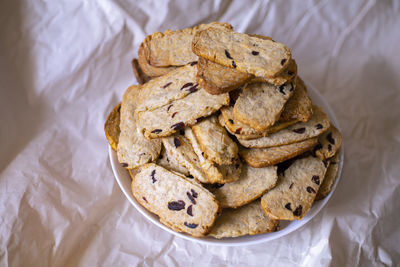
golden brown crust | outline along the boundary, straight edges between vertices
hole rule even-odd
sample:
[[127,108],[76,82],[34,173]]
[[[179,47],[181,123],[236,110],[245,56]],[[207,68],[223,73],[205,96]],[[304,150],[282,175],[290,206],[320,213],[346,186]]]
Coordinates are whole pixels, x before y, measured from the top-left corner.
[[135,76],[138,83],[142,85],[143,84],[149,81],[151,78],[150,76],[146,75],[140,67],[137,59],[135,57],[132,61],[132,68]]
[[262,148],[259,149],[255,148],[247,149],[249,148],[240,148],[239,153],[246,163],[255,168],[259,168],[264,167],[275,165],[279,163],[297,156],[303,153],[312,149],[318,142],[318,138],[317,137],[287,145],[279,146],[278,147]]
[[116,151],[117,149],[120,132],[120,126],[119,128],[120,122],[120,111],[121,103],[118,104],[118,105],[114,107],[110,114],[109,114],[104,126],[105,135],[112,149]]

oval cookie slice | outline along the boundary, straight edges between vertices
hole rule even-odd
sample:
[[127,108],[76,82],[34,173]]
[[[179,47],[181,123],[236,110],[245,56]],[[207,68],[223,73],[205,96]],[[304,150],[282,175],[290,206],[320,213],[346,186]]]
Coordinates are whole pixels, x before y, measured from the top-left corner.
[[261,199],[261,203],[264,210],[269,217],[280,220],[291,220],[302,219],[310,209],[325,175],[326,169],[325,165],[321,159],[310,156],[309,157],[296,160],[289,168],[285,170],[284,174],[280,176],[277,186],[265,193]]
[[159,216],[162,223],[170,227],[176,231],[185,232],[197,237],[205,235],[213,224],[219,210],[219,204],[211,193],[200,185],[190,181],[181,176],[171,172],[155,164],[151,163],[142,166],[134,176],[132,182],[132,191],[138,202],[148,210]]
[[340,151],[336,151],[338,152],[330,159],[329,160],[329,165],[325,175],[324,181],[322,183],[318,191],[316,198],[316,200],[319,200],[324,198],[330,193],[335,182],[338,174],[339,169],[340,157]]
[[261,168],[253,168],[244,163],[243,165],[240,178],[236,181],[231,183],[227,183],[223,185],[217,185],[210,189],[223,208],[236,208],[245,205],[258,198],[268,190],[274,187],[278,179],[276,166]]
[[261,148],[279,146],[293,143],[302,141],[311,138],[318,136],[324,132],[329,128],[330,124],[329,120],[326,114],[317,106],[313,106],[313,114],[310,119],[306,122],[300,122],[290,126],[277,132],[264,137],[249,140],[239,139],[238,140],[243,146],[251,148]]
[[276,231],[278,227],[279,221],[269,218],[262,209],[259,199],[251,203],[236,209],[225,209],[222,213],[217,219],[209,234],[209,235],[219,239],[229,237],[236,237],[246,235],[252,235],[266,233]]
[[339,149],[342,143],[342,136],[338,129],[337,129],[332,123],[330,127],[327,131],[320,135],[318,139],[319,143],[316,147],[315,150],[316,155],[321,159],[324,160],[334,156]]

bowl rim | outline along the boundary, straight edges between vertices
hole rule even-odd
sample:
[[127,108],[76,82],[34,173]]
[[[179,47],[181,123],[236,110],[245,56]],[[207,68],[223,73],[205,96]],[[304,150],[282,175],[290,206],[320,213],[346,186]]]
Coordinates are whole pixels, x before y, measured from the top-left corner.
[[[302,227],[318,214],[327,203],[336,189],[337,186],[341,178],[344,160],[344,146],[342,141],[342,145],[339,151],[340,153],[339,168],[336,180],[329,194],[323,199],[314,204],[306,216],[302,219],[288,222],[289,221],[281,221],[280,224],[284,223],[286,226],[282,229],[278,231],[250,236],[250,235],[232,238],[217,239],[212,237],[203,237],[201,238],[193,237],[187,234],[176,232],[161,223],[156,215],[148,211],[136,201],[132,193],[130,183],[130,176],[127,170],[120,165],[118,161],[116,152],[108,144],[108,152],[110,161],[114,176],[121,190],[129,201],[145,218],[164,230],[174,235],[184,239],[207,245],[224,246],[242,246],[253,245],[274,240],[293,232]],[[314,88],[309,82],[305,82],[307,86],[310,98],[313,100],[313,104],[319,104],[328,116],[331,122],[333,122],[337,129],[341,132],[341,129],[337,119],[332,109],[329,104],[319,91]],[[128,181],[129,186],[126,185]]]

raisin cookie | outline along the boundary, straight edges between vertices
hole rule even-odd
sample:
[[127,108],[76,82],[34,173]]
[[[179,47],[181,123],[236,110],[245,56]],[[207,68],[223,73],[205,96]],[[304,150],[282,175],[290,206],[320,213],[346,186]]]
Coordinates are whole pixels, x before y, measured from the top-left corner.
[[138,202],[148,210],[159,216],[161,222],[176,231],[185,232],[197,237],[205,235],[214,223],[219,209],[218,203],[212,194],[197,183],[195,183],[178,174],[169,171],[164,168],[153,163],[142,165],[132,179],[132,192]]
[[275,231],[278,229],[279,221],[269,218],[265,213],[262,208],[259,200],[258,200],[251,203],[236,209],[227,209],[223,210],[222,214],[218,217],[209,234],[207,235],[220,239],[220,238],[235,237],[246,235],[252,235],[266,233]]
[[268,135],[268,136],[250,140],[238,139],[241,145],[251,148],[261,148],[279,146],[293,143],[298,142],[318,136],[324,132],[329,128],[330,124],[329,120],[326,114],[317,106],[313,106],[313,114],[309,121],[305,122],[299,122],[284,129],[278,132]]
[[305,158],[297,159],[285,170],[283,175],[280,175],[278,183],[276,187],[266,192],[261,199],[261,204],[267,215],[271,218],[281,220],[294,220],[302,219],[307,214],[313,203],[320,186],[323,181],[326,171],[326,167],[323,161],[318,158],[310,156]]
[[197,32],[194,36],[192,44],[193,52],[197,55],[224,66],[234,68],[240,71],[254,75],[258,77],[275,77],[281,73],[288,65],[291,58],[291,52],[286,46],[273,40],[263,39],[245,34],[234,32],[234,31],[221,28],[211,27],[205,30]]
[[123,97],[121,105],[120,126],[120,132],[117,150],[118,161],[125,167],[129,169],[138,167],[144,164],[157,159],[161,150],[161,140],[149,140],[147,139],[137,131],[136,124],[135,111],[137,102],[137,98],[140,92],[140,86],[132,86],[128,88]]
[[227,183],[223,185],[219,185],[217,184],[210,187],[210,189],[220,203],[222,208],[236,208],[245,205],[258,198],[276,185],[278,179],[276,166],[261,168],[255,168],[251,167],[244,163],[239,180],[231,183]]
[[342,136],[338,129],[332,124],[331,124],[330,128],[325,132],[319,136],[319,144],[316,146],[315,151],[316,155],[323,160],[330,158],[336,154],[336,153],[339,149],[342,143]]
[[315,200],[319,200],[325,198],[331,191],[338,175],[340,158],[340,151],[336,151],[338,152],[330,159],[329,160],[329,165],[325,175],[324,181],[322,183],[319,189],[316,197]]
[[250,148],[252,149],[245,148],[241,148],[239,152],[244,161],[251,166],[257,168],[265,167],[275,165],[286,160],[293,158],[307,151],[312,150],[316,146],[318,142],[318,137],[309,139],[291,144],[274,147],[264,148]]
[[117,149],[119,136],[120,134],[120,114],[121,104],[118,104],[111,112],[108,116],[104,126],[104,129],[106,137],[112,149],[116,151]]

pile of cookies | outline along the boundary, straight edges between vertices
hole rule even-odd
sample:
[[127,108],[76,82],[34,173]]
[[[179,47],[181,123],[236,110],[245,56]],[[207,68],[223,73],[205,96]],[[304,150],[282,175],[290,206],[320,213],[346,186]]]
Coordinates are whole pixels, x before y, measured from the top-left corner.
[[133,85],[126,90],[121,103],[110,114],[105,125],[105,132],[111,146],[116,151],[120,164],[129,170],[132,180],[132,192],[139,203],[149,211],[159,216],[161,222],[172,229],[198,237],[207,235],[217,238],[233,237],[271,232],[279,230],[279,220],[298,220],[305,216],[315,201],[325,197],[330,191],[336,179],[342,136],[319,106],[313,105],[304,83],[297,74],[297,65],[291,54],[290,48],[265,36],[238,33],[227,23],[214,22],[187,29],[153,34],[146,37],[140,47],[137,60],[132,60],[133,68],[140,85]]

